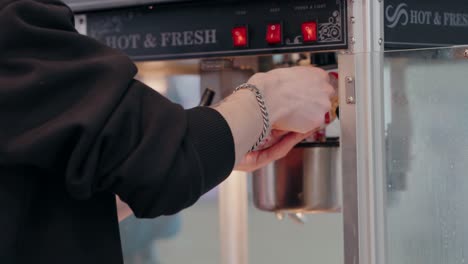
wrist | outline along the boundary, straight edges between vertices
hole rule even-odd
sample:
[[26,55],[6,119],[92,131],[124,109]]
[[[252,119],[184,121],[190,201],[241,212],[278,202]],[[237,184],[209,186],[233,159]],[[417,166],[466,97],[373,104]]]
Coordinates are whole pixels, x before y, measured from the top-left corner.
[[276,99],[273,93],[276,92],[271,88],[274,86],[278,86],[278,81],[276,76],[272,74],[262,73],[257,73],[250,78],[247,83],[251,84],[255,86],[260,90],[263,95],[267,110],[269,115],[270,122],[271,128],[279,120],[280,120],[283,115],[282,110],[278,107],[278,103],[274,100]]
[[236,162],[240,161],[255,143],[262,131],[262,116],[254,94],[250,91],[246,90],[240,90],[226,98],[219,104],[212,107],[216,110],[223,116],[229,125],[234,138]]
[[270,118],[269,117],[269,112],[266,105],[264,96],[261,90],[254,85],[249,83],[245,83],[239,86],[234,90],[237,92],[242,90],[246,90],[250,91],[254,96],[255,94],[255,99],[257,103],[259,112],[261,113],[262,119],[262,131],[258,139],[252,147],[251,152],[257,150],[259,146],[263,145],[264,141],[268,137],[271,130]]

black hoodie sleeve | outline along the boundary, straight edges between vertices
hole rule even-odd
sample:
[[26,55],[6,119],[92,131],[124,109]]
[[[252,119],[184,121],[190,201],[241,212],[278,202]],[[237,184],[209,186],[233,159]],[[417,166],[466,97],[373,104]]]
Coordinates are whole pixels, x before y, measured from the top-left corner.
[[125,55],[94,40],[78,34],[73,27],[72,14],[68,7],[55,0],[0,0],[0,166],[25,166],[43,171],[52,177],[58,175],[71,196],[77,199],[88,199],[99,192],[114,192],[128,203],[138,217],[154,217],[165,214],[173,214],[191,205],[204,193],[225,179],[232,169],[234,161],[234,144],[229,126],[219,113],[209,108],[197,108],[185,110],[133,78],[136,73],[136,67]]

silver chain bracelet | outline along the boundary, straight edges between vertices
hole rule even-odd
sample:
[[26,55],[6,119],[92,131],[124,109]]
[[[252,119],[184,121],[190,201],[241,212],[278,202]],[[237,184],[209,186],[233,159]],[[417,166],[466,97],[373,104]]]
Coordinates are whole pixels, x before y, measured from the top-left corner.
[[252,147],[250,151],[251,152],[257,150],[258,147],[262,144],[264,140],[268,135],[270,127],[270,123],[269,116],[265,102],[262,94],[258,88],[254,85],[246,83],[240,85],[236,88],[234,92],[236,92],[242,89],[247,89],[253,92],[254,93],[258,104],[260,108],[263,120],[263,127],[262,132],[260,136],[256,142]]

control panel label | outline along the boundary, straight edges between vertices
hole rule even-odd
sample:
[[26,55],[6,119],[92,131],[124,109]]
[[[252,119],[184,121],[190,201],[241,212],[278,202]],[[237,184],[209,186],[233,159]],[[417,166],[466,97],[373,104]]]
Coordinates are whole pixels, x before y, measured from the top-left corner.
[[140,34],[133,34],[123,35],[113,34],[104,37],[104,43],[113,48],[124,50],[133,49],[147,49],[161,47],[163,48],[170,47],[193,46],[215,44],[217,43],[217,29],[200,29],[202,30],[197,30],[177,32],[162,32],[158,34],[148,33],[144,35]]
[[464,1],[456,0],[437,1],[433,0],[420,1],[418,0],[385,0],[385,27],[386,43],[390,45],[395,44],[399,44],[407,46],[426,46],[443,45],[468,44],[468,7]]
[[[220,56],[231,56],[255,54],[267,54],[283,52],[292,52],[347,49],[347,39],[346,0],[315,0],[312,4],[308,1],[289,1],[274,3],[259,1],[232,3],[198,3],[162,4],[104,11],[86,14],[87,22],[87,34],[111,47],[122,50],[136,60]],[[279,31],[270,32],[268,25],[281,25]],[[306,31],[303,29],[306,24],[315,26]],[[243,28],[242,32],[232,33],[239,28]]]

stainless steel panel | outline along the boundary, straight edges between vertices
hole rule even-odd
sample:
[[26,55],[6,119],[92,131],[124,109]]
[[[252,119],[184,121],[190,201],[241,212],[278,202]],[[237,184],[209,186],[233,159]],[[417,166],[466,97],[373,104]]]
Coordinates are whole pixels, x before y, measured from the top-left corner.
[[346,86],[346,77],[354,78],[355,88],[355,98],[345,97],[345,91],[341,90],[340,110],[342,132],[343,180],[343,198],[344,240],[345,264],[384,264],[385,247],[384,243],[385,239],[383,220],[384,180],[383,159],[383,125],[381,104],[382,66],[384,36],[383,1],[349,0],[349,24],[350,50],[342,53],[339,61],[341,89]]

